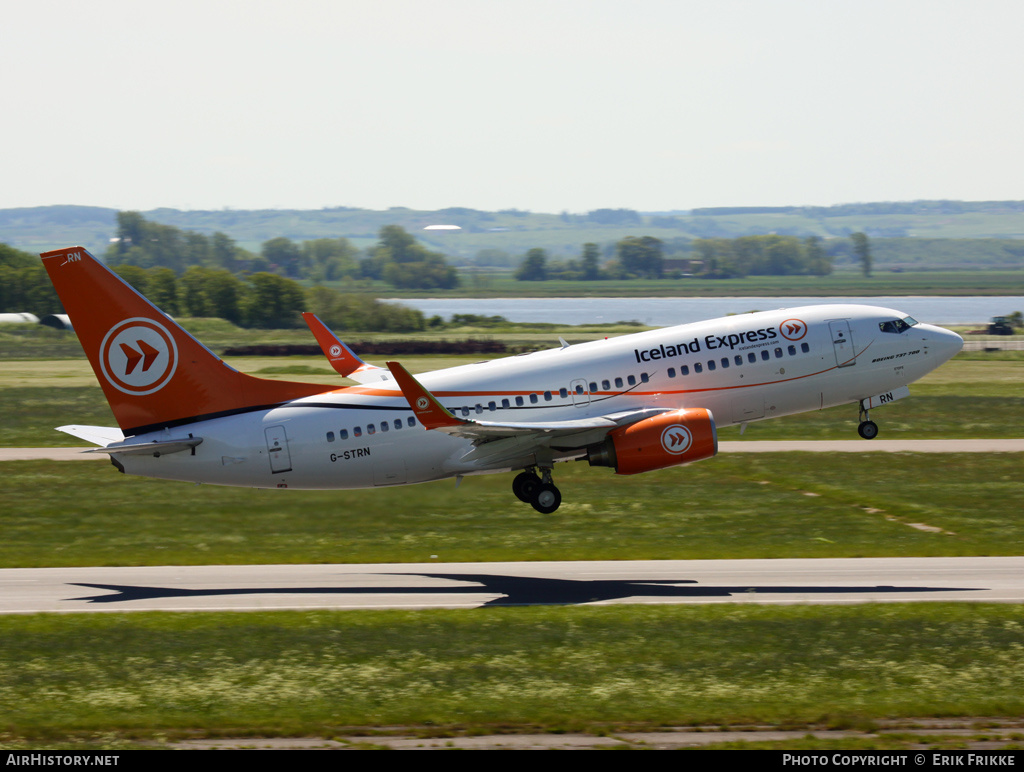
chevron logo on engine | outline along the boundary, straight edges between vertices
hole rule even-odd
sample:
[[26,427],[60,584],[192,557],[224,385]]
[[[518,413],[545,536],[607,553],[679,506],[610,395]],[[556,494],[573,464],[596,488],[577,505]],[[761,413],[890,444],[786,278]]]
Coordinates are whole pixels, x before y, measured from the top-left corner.
[[677,455],[685,453],[690,447],[692,443],[692,434],[686,427],[679,424],[674,424],[664,429],[661,435],[661,444],[664,451],[670,454]]

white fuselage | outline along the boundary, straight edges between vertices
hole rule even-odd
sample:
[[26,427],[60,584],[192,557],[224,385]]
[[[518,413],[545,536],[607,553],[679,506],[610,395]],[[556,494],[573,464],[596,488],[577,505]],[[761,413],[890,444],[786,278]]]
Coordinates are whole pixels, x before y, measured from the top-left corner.
[[[605,416],[643,408],[706,407],[721,427],[856,402],[909,385],[958,353],[963,342],[956,334],[924,323],[888,331],[883,326],[906,315],[890,309],[850,305],[828,305],[746,314],[575,345],[421,374],[418,380],[457,417],[506,422],[553,421]],[[515,456],[515,438],[503,439],[492,456],[469,440],[422,428],[393,379],[374,384],[342,388],[275,407],[197,422],[138,437],[140,441],[197,436],[204,441],[192,451],[154,457],[138,455],[116,457],[127,473],[161,478],[260,488],[346,489],[423,482],[458,475],[505,471],[533,465],[536,446],[523,442],[523,455]],[[582,457],[586,443],[600,441],[601,434],[588,429],[575,438],[560,438],[552,450],[554,461]]]

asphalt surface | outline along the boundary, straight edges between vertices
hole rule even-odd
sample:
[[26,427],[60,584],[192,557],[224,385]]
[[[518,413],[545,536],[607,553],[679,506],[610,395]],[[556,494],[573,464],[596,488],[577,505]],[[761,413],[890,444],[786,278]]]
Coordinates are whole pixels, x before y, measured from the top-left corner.
[[764,604],[841,604],[867,602],[949,601],[1024,602],[1024,556],[1002,557],[808,559],[680,561],[620,561],[311,565],[22,568],[0,569],[0,613],[243,610],[477,608],[502,605],[659,604],[759,603]]

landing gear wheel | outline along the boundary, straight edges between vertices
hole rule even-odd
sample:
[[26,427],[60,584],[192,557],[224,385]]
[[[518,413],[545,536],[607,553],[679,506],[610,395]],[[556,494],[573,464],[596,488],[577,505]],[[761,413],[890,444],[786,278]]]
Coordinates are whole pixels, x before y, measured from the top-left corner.
[[878,434],[879,429],[875,422],[868,420],[860,423],[858,429],[859,436],[865,439],[874,439]]
[[536,489],[533,497],[530,502],[537,511],[543,514],[549,514],[557,510],[561,502],[561,496],[557,487],[550,483],[541,483]]
[[540,478],[532,472],[524,471],[515,477],[512,484],[512,489],[517,498],[526,503],[532,503],[536,490],[541,484]]

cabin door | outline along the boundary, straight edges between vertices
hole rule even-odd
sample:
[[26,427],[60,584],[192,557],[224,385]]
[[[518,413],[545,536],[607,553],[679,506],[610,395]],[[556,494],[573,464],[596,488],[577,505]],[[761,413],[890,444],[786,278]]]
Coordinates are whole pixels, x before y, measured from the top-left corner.
[[852,333],[848,320],[834,320],[829,323],[835,355],[838,367],[845,367],[855,365],[856,361]]
[[276,474],[291,471],[292,467],[285,429],[283,425],[276,425],[265,429],[265,435],[272,473]]

